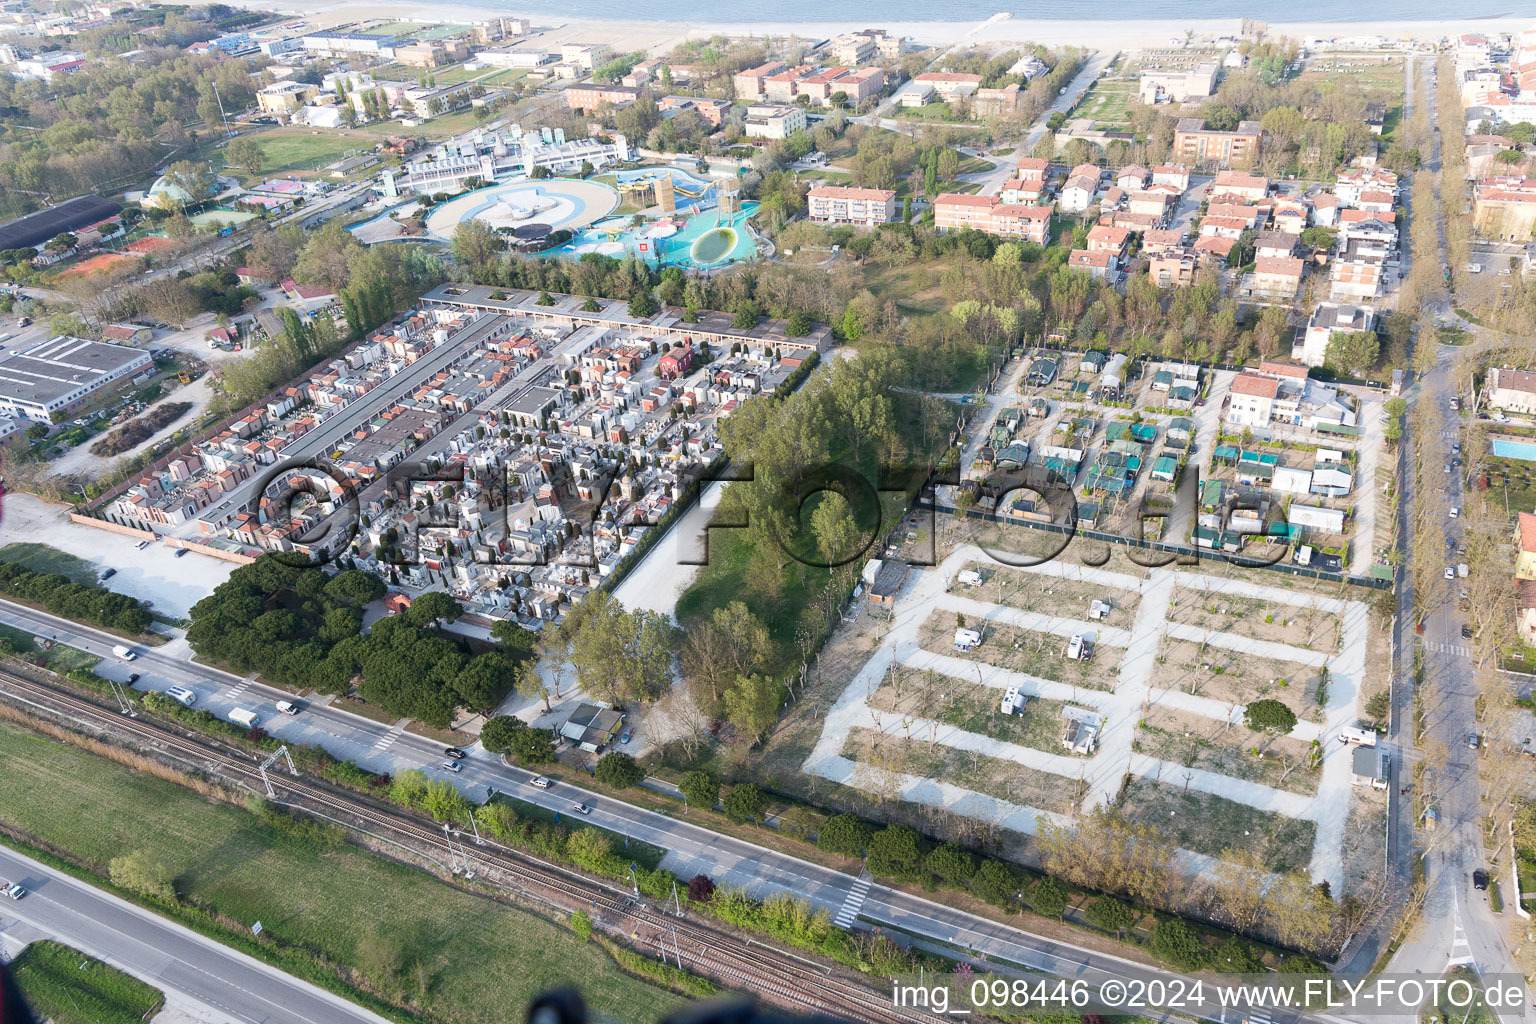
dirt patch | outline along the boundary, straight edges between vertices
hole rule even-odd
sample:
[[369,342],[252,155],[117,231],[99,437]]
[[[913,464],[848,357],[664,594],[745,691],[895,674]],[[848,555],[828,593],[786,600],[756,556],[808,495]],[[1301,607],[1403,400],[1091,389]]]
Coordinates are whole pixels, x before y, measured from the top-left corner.
[[1344,894],[1355,894],[1363,902],[1368,899],[1367,893],[1381,886],[1386,841],[1385,818],[1388,805],[1388,791],[1367,787],[1352,787],[1350,812],[1343,842],[1344,880]]
[[1181,586],[1169,606],[1168,621],[1190,624],[1214,632],[1224,632],[1308,649],[1328,654],[1337,649],[1341,625],[1336,615],[1320,609],[1223,593],[1212,593]]
[[153,409],[112,432],[92,445],[90,451],[97,456],[114,456],[137,446],[184,415],[193,405],[189,402],[168,402]]
[[860,765],[855,783],[872,794],[889,799],[896,798],[896,773],[905,773],[922,778],[933,779],[1013,803],[1068,814],[1087,787],[1085,782],[1031,769],[1017,763],[916,738],[881,733],[863,727],[851,729],[841,754]]
[[1318,686],[1322,679],[1322,669],[1164,636],[1150,684],[1154,688],[1171,689],[1215,700],[1243,705],[1264,696],[1282,700],[1301,715],[1318,707]]
[[1113,691],[1118,680],[1122,651],[1101,643],[1095,646],[1093,658],[1087,661],[1068,659],[1065,655],[1070,638],[1009,625],[966,617],[966,626],[981,632],[982,642],[979,647],[964,651],[954,650],[954,636],[958,621],[954,612],[934,610],[919,630],[918,644],[926,650],[1088,689]]
[[1210,794],[1184,790],[1178,776],[1165,774],[1163,782],[1136,777],[1129,780],[1120,806],[1127,817],[1157,827],[1172,844],[1215,858],[1230,848],[1252,851],[1272,871],[1306,870],[1310,864],[1316,827],[1313,822],[1296,819]]
[[940,673],[897,668],[893,681],[880,686],[868,700],[869,706],[899,714],[927,718],[991,738],[1055,754],[1074,756],[1060,741],[1065,724],[1062,714],[1064,702],[1031,697],[1020,714],[1004,715],[1000,709],[1001,693],[994,688],[958,680]]
[[1088,582],[1005,567],[968,561],[962,568],[978,572],[984,580],[979,586],[951,583],[947,591],[974,599],[1029,610],[1049,607],[1055,612],[1087,621],[1091,602],[1096,599],[1110,602],[1111,608],[1104,619],[1096,620],[1106,626],[1129,629],[1132,624],[1140,597],[1138,593]]
[[1192,767],[1305,795],[1315,795],[1321,771],[1307,766],[1313,748],[1310,743],[1288,737],[1273,737],[1251,731],[1239,722],[1231,725],[1203,716],[1153,705],[1141,721],[1134,740],[1135,751],[1176,764]]

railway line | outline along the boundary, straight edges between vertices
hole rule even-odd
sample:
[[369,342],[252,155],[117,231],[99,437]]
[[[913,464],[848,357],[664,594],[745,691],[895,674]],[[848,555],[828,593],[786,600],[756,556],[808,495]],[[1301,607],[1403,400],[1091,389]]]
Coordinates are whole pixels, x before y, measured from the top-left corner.
[[[834,974],[812,962],[649,907],[633,894],[538,861],[486,837],[461,843],[442,828],[426,825],[412,816],[317,787],[297,777],[267,773],[274,785],[289,794],[286,803],[416,850],[424,848],[452,862],[478,860],[517,881],[513,887],[553,905],[590,907],[611,920],[632,920],[631,934],[638,935],[641,926],[655,930],[661,948],[687,966],[785,1009],[826,1014],[882,1024],[935,1024],[942,1019],[925,1011],[893,1007],[889,996]],[[219,772],[260,794],[267,790],[261,770],[252,756],[232,753],[212,741],[191,738],[76,695],[0,670],[0,692],[23,704],[88,723],[110,733],[125,734],[187,764]]]

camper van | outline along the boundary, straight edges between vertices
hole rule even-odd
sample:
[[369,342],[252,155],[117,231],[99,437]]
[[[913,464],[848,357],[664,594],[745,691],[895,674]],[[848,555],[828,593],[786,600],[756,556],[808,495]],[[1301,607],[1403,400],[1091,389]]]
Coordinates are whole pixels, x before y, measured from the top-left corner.
[[1008,715],[1018,714],[1022,712],[1028,698],[1016,686],[1007,688],[1001,704],[1001,713]]
[[1374,731],[1366,730],[1351,726],[1341,728],[1338,739],[1341,743],[1354,746],[1374,747],[1377,743],[1377,735]]
[[955,580],[958,583],[968,587],[981,586],[983,579],[979,572],[972,570],[962,570],[956,575]]
[[968,651],[978,646],[981,642],[981,634],[977,631],[965,628],[957,628],[954,637],[954,649],[960,651]]

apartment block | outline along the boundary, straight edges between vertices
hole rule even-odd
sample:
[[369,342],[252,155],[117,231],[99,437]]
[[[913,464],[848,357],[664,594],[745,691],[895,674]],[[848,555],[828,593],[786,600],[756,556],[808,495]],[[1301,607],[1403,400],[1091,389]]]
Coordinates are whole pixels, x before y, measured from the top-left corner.
[[808,214],[813,222],[823,224],[847,224],[867,227],[890,222],[896,219],[896,194],[893,190],[831,186],[821,186],[808,191]]
[[1205,128],[1205,121],[1198,118],[1181,118],[1176,125],[1172,154],[1180,163],[1224,167],[1250,167],[1259,155],[1263,130],[1258,121],[1243,121],[1234,131],[1219,131]]

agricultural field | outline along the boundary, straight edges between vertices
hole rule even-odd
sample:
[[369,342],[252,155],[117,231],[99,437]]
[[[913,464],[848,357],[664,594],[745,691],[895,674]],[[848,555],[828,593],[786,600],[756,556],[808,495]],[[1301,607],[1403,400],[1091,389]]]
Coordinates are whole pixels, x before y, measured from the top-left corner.
[[[310,950],[317,971],[327,962],[358,968],[375,988],[398,999],[418,1000],[432,1018],[501,1024],[508,1005],[523,1005],[536,993],[582,976],[592,1009],[608,1017],[654,1019],[682,1006],[682,1000],[623,974],[598,947],[583,944],[572,932],[534,915],[446,885],[417,870],[347,845],[334,846],[277,832],[243,809],[208,801],[189,790],[5,723],[0,726],[0,821],[67,852],[104,874],[111,859],[128,851],[145,850],[168,866],[185,901],[234,920],[266,922],[264,940],[285,945],[291,958]],[[387,959],[377,954],[384,945],[393,950]],[[126,805],[137,809],[131,816],[118,813]]]

